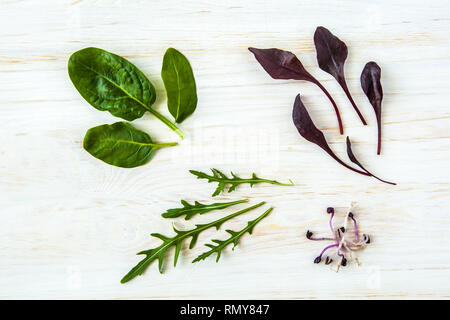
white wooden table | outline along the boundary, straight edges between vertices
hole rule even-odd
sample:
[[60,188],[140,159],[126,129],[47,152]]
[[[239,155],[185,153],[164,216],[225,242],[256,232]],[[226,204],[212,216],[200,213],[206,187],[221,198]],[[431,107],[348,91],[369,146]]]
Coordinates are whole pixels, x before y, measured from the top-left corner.
[[[9,298],[165,298],[240,298],[450,298],[450,186],[450,108],[450,9],[447,1],[301,1],[105,1],[57,0],[25,1],[1,0],[0,5],[0,189],[1,216],[0,231],[0,299]],[[160,72],[163,52],[172,45],[188,56],[197,79],[199,102],[196,112],[180,126],[187,136],[178,147],[159,151],[148,165],[133,169],[114,168],[94,158],[81,148],[86,129],[119,120],[86,104],[71,83],[66,70],[69,54],[88,46],[96,46],[126,57],[138,66],[155,84],[159,97],[155,108],[168,116]],[[168,208],[178,207],[180,199],[210,202],[214,186],[191,176],[188,169],[206,170],[213,167],[247,176],[254,172],[261,176],[296,183],[295,188],[264,185],[239,187],[235,193],[220,195],[216,200],[250,199],[251,204],[264,200],[276,209],[256,227],[253,236],[246,235],[234,252],[228,249],[217,265],[214,258],[192,265],[191,260],[205,250],[203,244],[214,238],[226,238],[225,228],[239,229],[265,209],[254,210],[225,225],[220,232],[205,231],[194,250],[183,250],[177,268],[172,268],[173,256],[168,256],[165,274],[160,275],[154,263],[143,276],[123,285],[118,281],[140,258],[135,253],[159,244],[148,234],[155,232],[171,235],[172,222],[159,216]],[[300,137],[290,119],[294,97],[300,92],[318,127],[323,130],[334,151],[346,161],[344,137],[339,135],[334,114],[327,98],[311,83],[271,80],[247,50],[247,46],[281,48],[295,52],[310,71],[330,90],[340,107],[347,134],[352,138],[355,152],[368,169],[399,184],[395,187],[352,173],[336,163],[320,150]],[[371,234],[373,241],[359,256],[361,267],[354,264],[337,272],[312,262],[323,245],[304,239],[307,228],[323,234],[328,232],[326,206],[338,207],[340,219],[350,201],[358,202],[355,211],[363,231]],[[346,73],[351,92],[370,125],[364,128],[337,83],[317,66],[312,38],[317,25],[326,26],[349,45]],[[376,156],[376,125],[373,110],[360,89],[359,76],[365,63],[373,59],[381,65],[384,90],[384,124],[382,156]],[[133,123],[160,141],[177,141],[178,137],[149,114]],[[175,224],[182,229],[223,216],[225,212],[214,212],[187,222],[178,219]]]

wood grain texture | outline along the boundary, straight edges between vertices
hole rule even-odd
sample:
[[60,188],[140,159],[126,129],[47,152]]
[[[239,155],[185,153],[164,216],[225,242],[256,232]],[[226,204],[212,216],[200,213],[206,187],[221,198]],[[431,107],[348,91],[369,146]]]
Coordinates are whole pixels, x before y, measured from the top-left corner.
[[[450,245],[448,209],[450,202],[450,112],[448,107],[450,80],[450,9],[447,1],[324,1],[190,1],[99,1],[52,0],[30,1],[0,1],[0,199],[1,207],[0,240],[0,298],[149,298],[275,298],[450,298]],[[187,136],[178,147],[159,151],[148,165],[134,169],[113,168],[94,158],[82,149],[82,139],[87,128],[117,120],[89,106],[72,86],[66,70],[70,54],[86,46],[96,46],[128,58],[140,68],[157,87],[157,109],[168,116],[160,72],[163,54],[168,47],[175,47],[189,58],[197,80],[199,103],[196,112],[180,126]],[[264,210],[255,210],[227,224],[219,234],[211,230],[203,235],[194,251],[183,250],[177,269],[169,265],[161,276],[153,264],[144,275],[123,286],[118,281],[139,259],[135,253],[158,243],[148,235],[152,232],[171,234],[171,222],[159,216],[168,208],[178,206],[180,199],[208,201],[215,187],[191,176],[188,169],[206,170],[212,166],[244,176],[254,171],[264,177],[296,181],[296,187],[261,186],[239,187],[237,192],[220,196],[218,200],[249,198],[251,203],[265,200],[276,209],[256,227],[253,236],[246,235],[235,252],[228,250],[217,265],[213,258],[193,265],[189,262],[205,249],[201,246],[213,237],[225,238],[224,228],[238,229]],[[295,95],[300,92],[317,126],[323,130],[333,150],[345,160],[345,137],[339,135],[331,105],[324,95],[311,83],[271,80],[247,50],[247,46],[284,48],[298,54],[307,69],[331,92],[340,107],[346,130],[362,163],[375,174],[398,183],[395,188],[343,169],[315,146],[300,138],[290,119]],[[305,231],[327,232],[326,206],[338,206],[341,217],[349,201],[355,201],[362,230],[372,235],[373,243],[359,255],[362,266],[352,265],[338,273],[312,262],[322,245],[305,240]],[[318,68],[312,38],[316,25],[324,25],[346,42],[350,49],[346,67],[348,85],[369,126],[363,127],[336,81]],[[381,65],[384,95],[382,156],[376,156],[376,122],[371,106],[359,87],[359,77],[364,64],[373,59]],[[178,138],[149,114],[133,123],[160,142]],[[218,211],[189,221],[177,220],[176,226],[183,228],[224,215]]]

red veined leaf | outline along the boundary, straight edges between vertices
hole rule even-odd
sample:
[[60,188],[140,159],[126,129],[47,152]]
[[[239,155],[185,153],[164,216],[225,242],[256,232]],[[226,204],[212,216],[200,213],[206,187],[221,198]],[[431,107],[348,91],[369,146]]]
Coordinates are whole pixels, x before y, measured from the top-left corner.
[[361,77],[361,86],[364,92],[368,98],[375,112],[377,120],[378,133],[377,154],[379,155],[381,152],[381,105],[383,97],[383,92],[380,79],[381,77],[381,69],[375,62],[371,61],[366,64],[362,72]]
[[331,102],[334,108],[338,121],[340,133],[343,134],[343,126],[338,108],[335,102],[331,96],[318,80],[313,77],[304,67],[298,58],[291,52],[275,48],[267,49],[260,49],[249,47],[249,51],[253,53],[256,59],[270,76],[275,79],[284,79],[303,80],[311,82],[317,85],[325,94]]
[[318,129],[312,121],[306,108],[301,100],[300,95],[296,95],[295,101],[292,115],[294,124],[302,137],[311,142],[317,145],[330,155],[332,158],[343,166],[353,171],[363,175],[370,176],[370,174],[356,169],[348,165],[336,156],[329,146],[321,130]]
[[349,137],[346,138],[347,150],[347,154],[349,158],[351,161],[352,162],[359,166],[360,168],[371,176],[377,179],[382,182],[389,184],[396,185],[396,183],[386,181],[379,178],[371,173],[366,169],[362,166],[362,165],[357,159],[353,153],[352,149],[351,148],[351,143]]
[[334,35],[326,28],[319,26],[316,30],[314,36],[314,40],[319,67],[324,71],[332,75],[341,86],[356,112],[364,125],[367,125],[366,121],[359,110],[350,93],[346,83],[344,71],[344,64],[348,54],[348,50],[346,44]]

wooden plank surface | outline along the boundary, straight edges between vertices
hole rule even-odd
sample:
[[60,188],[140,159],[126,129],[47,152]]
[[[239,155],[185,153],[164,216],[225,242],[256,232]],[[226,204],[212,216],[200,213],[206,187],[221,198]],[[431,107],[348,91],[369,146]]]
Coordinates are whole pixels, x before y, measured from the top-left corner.
[[[7,298],[221,298],[450,298],[450,238],[449,234],[450,116],[449,106],[450,70],[450,10],[447,1],[248,1],[80,1],[45,0],[37,1],[1,0],[0,5],[0,199],[0,298]],[[155,108],[168,115],[160,73],[163,53],[170,46],[186,54],[193,67],[198,87],[199,102],[196,113],[180,126],[187,136],[178,147],[159,151],[148,165],[133,169],[114,168],[95,159],[82,149],[82,139],[87,128],[118,120],[89,106],[72,86],[66,71],[69,54],[86,46],[100,47],[130,59],[153,81],[159,96]],[[191,265],[192,259],[205,250],[202,244],[213,238],[226,238],[225,232],[206,231],[195,250],[183,250],[178,267],[173,269],[171,256],[163,276],[153,264],[144,275],[123,286],[118,281],[139,259],[135,253],[159,243],[148,236],[152,231],[171,235],[171,222],[159,217],[165,209],[178,206],[181,199],[209,202],[214,186],[191,176],[188,169],[208,170],[211,166],[245,176],[254,171],[264,177],[295,181],[295,188],[264,185],[239,187],[236,193],[220,195],[217,200],[249,198],[252,204],[263,200],[275,208],[270,216],[260,223],[252,236],[246,235],[234,252],[228,250],[217,265],[213,258]],[[247,46],[284,48],[297,54],[307,68],[330,90],[340,107],[347,134],[351,136],[355,151],[365,166],[381,176],[399,183],[394,187],[353,173],[335,163],[322,150],[300,138],[290,119],[294,97],[300,92],[318,127],[323,130],[334,151],[346,160],[344,137],[339,135],[334,114],[325,96],[310,83],[271,80],[247,50]],[[361,267],[353,264],[337,273],[323,265],[312,264],[322,245],[306,241],[306,229],[327,233],[327,206],[336,206],[340,220],[352,200],[363,231],[372,235],[372,244],[359,255]],[[350,47],[346,68],[349,89],[370,125],[364,128],[335,80],[317,67],[312,36],[317,25],[327,26]],[[359,76],[365,63],[373,59],[381,65],[384,90],[384,124],[382,156],[376,156],[376,126],[373,110],[360,89]],[[147,114],[133,123],[160,141],[175,141],[179,138]],[[237,218],[223,227],[238,229],[262,212],[262,208]],[[186,228],[224,215],[217,211],[188,222],[176,220],[176,226]]]

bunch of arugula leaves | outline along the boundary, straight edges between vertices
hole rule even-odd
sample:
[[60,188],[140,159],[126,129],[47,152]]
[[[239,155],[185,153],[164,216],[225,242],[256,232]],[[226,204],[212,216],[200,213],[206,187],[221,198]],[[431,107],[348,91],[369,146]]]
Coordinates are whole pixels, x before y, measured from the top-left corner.
[[[142,275],[151,263],[158,260],[158,269],[161,274],[164,270],[164,261],[168,250],[175,246],[174,261],[174,267],[176,266],[184,240],[190,238],[189,249],[194,247],[200,234],[206,230],[215,227],[218,231],[223,223],[246,212],[259,207],[265,204],[265,202],[261,202],[257,204],[246,208],[209,223],[203,224],[197,224],[193,229],[184,231],[173,228],[176,235],[172,237],[168,237],[158,233],[153,233],[150,235],[163,241],[157,248],[155,248],[139,252],[138,255],[144,255],[146,256],[121,279],[121,283],[125,283],[131,280],[137,276]],[[237,232],[232,230],[225,230],[232,236],[226,240],[211,240],[219,245],[217,246],[206,244],[211,250],[202,254],[192,261],[193,263],[204,259],[213,253],[217,253],[217,262],[223,249],[232,243],[236,246],[243,235],[247,232],[251,234],[255,225],[269,214],[273,208],[269,208],[264,213],[254,220],[250,221],[245,228]],[[211,206],[217,205],[213,203]],[[214,210],[219,208],[214,208]]]
[[[153,115],[183,139],[185,135],[176,125],[153,108],[156,98],[156,90],[148,78],[134,65],[124,58],[110,52],[97,48],[90,47],[78,51],[72,54],[68,63],[68,71],[70,79],[83,98],[96,109],[109,112],[114,116],[130,121],[140,118],[147,112]],[[83,146],[85,150],[95,157],[109,164],[120,167],[130,168],[142,165],[148,162],[156,149],[177,145],[175,142],[165,143],[154,143],[149,135],[126,122],[118,122],[111,125],[102,125],[89,129],[86,133]],[[195,111],[197,103],[196,85],[192,69],[189,62],[185,56],[174,48],[168,48],[164,56],[161,74],[166,91],[168,108],[176,123],[181,123]]]
[[[131,280],[137,276],[142,275],[152,262],[158,260],[158,269],[161,274],[164,270],[164,263],[167,251],[173,247],[175,248],[174,259],[174,267],[176,266],[184,240],[190,238],[189,249],[193,248],[197,242],[199,236],[203,231],[215,227],[218,231],[223,223],[231,219],[244,213],[259,207],[265,204],[264,201],[246,208],[212,222],[204,224],[198,224],[191,230],[183,231],[173,227],[175,235],[170,237],[157,233],[152,233],[151,236],[159,239],[163,242],[157,247],[139,252],[138,255],[146,256],[122,278],[121,283],[125,283]],[[252,234],[254,227],[271,212],[273,208],[269,208],[265,212],[255,219],[248,222],[246,226],[238,231],[226,230],[230,237],[224,240],[212,239],[213,244],[204,244],[210,249],[200,255],[191,262],[195,263],[205,259],[214,253],[217,255],[216,262],[218,262],[224,249],[228,246],[232,244],[234,249],[238,244],[243,235],[247,233]],[[180,200],[183,207],[169,209],[161,215],[165,218],[176,218],[184,216],[185,220],[189,220],[196,215],[201,215],[216,210],[220,210],[249,201],[246,199],[234,201],[203,204],[197,201],[191,204],[184,200]],[[200,179],[206,179],[210,182],[218,182],[219,186],[213,196],[225,191],[225,185],[232,184],[228,191],[229,192],[235,191],[238,185],[246,183],[252,185],[259,183],[266,183],[284,186],[290,186],[294,185],[291,180],[291,184],[285,184],[272,180],[260,178],[253,173],[251,179],[243,179],[232,173],[233,178],[228,177],[220,171],[216,169],[211,169],[213,173],[213,177],[202,172],[190,170],[191,173],[195,175]]]

